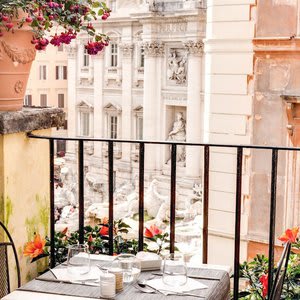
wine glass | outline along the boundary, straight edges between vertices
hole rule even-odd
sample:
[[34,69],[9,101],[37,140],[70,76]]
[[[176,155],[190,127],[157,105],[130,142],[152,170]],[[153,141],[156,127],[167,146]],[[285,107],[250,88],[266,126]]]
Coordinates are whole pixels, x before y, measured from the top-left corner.
[[73,277],[80,277],[80,275],[87,274],[90,270],[90,256],[87,245],[79,244],[77,245],[71,245],[68,250],[67,267],[68,273]]
[[185,263],[183,255],[179,254],[169,254],[164,258],[163,269],[163,282],[166,284],[174,287],[179,286],[186,284],[187,280],[187,270],[186,263]]

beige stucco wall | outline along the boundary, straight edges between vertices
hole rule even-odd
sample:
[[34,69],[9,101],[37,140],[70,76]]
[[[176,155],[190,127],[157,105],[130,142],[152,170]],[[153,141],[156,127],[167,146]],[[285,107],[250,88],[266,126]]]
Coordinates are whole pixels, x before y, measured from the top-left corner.
[[[254,80],[253,125],[253,144],[262,145],[293,146],[288,136],[286,110],[285,102],[281,99],[281,95],[299,95],[300,89],[300,82],[299,77],[300,65],[299,21],[298,0],[275,0],[271,1],[257,1],[257,13],[256,36],[254,40]],[[271,151],[254,151],[252,155],[251,192],[251,206],[249,222],[249,239],[256,241],[267,241],[269,233],[270,189],[271,185]],[[279,156],[278,167],[277,192],[276,237],[286,228],[298,225],[299,219],[299,187],[296,181],[299,175],[299,165],[296,153],[280,151]]]
[[[65,106],[64,111],[67,112],[67,80],[56,80],[56,66],[60,65],[67,66],[67,55],[66,51],[58,51],[58,48],[51,45],[49,45],[46,51],[38,51],[36,57],[35,61],[33,62],[28,83],[27,88],[26,94],[32,94],[32,105],[39,106],[40,104],[40,94],[47,94],[47,106],[58,107],[58,94],[65,94]],[[39,65],[47,65],[47,80],[39,80]]]
[[[36,262],[31,264],[29,259],[22,254],[25,243],[33,238],[35,232],[40,233],[43,237],[48,234],[49,228],[49,147],[48,141],[27,138],[26,133],[18,133],[0,136],[0,191],[1,195],[0,206],[0,219],[6,225],[14,240],[19,257],[21,269],[21,278],[23,283],[35,276],[37,272],[43,268],[43,264],[48,262],[45,260]],[[16,277],[14,263],[11,259],[12,288],[16,288]],[[50,135],[50,129],[37,131],[34,133],[46,135]]]

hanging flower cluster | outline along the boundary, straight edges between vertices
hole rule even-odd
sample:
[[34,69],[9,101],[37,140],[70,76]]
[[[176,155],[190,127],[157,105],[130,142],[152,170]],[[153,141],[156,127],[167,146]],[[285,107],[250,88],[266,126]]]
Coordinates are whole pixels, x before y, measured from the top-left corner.
[[[85,32],[89,35],[90,40],[86,45],[87,52],[90,54],[96,54],[108,45],[109,40],[107,36],[101,33],[97,32],[92,23],[94,21],[101,17],[102,20],[106,20],[110,14],[110,9],[106,6],[105,2],[93,0],[13,0],[2,0],[0,7],[0,37],[4,35],[7,30],[13,32],[17,29],[27,25],[31,27],[33,34],[32,42],[37,50],[45,50],[49,43],[55,46],[59,46],[63,44],[70,44],[71,41],[76,38],[79,32]],[[52,36],[48,37],[52,31],[57,32]]]

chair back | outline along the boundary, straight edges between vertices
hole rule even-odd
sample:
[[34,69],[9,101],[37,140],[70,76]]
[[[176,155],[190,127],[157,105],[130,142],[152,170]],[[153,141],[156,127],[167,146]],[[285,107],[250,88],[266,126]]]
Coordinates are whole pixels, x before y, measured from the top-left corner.
[[270,300],[280,300],[284,283],[286,273],[290,254],[291,250],[291,243],[287,242],[285,245],[283,252],[281,256],[275,276],[274,282],[272,288],[270,295]]
[[18,281],[18,288],[21,285],[20,268],[16,249],[14,243],[10,234],[7,229],[1,221],[0,222],[0,229],[2,229],[7,237],[8,237],[8,242],[0,242],[0,299],[4,297],[5,295],[9,294],[11,290],[10,287],[10,276],[9,271],[10,271],[8,259],[8,254],[10,247],[13,251],[13,255],[14,254],[17,273]]

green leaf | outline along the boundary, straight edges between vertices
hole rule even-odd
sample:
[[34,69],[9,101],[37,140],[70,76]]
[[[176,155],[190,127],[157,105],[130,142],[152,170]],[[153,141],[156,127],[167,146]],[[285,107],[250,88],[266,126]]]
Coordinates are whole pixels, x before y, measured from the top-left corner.
[[97,1],[93,3],[92,6],[93,8],[97,8],[101,6],[100,2]]

